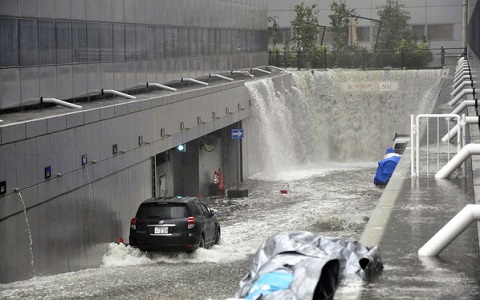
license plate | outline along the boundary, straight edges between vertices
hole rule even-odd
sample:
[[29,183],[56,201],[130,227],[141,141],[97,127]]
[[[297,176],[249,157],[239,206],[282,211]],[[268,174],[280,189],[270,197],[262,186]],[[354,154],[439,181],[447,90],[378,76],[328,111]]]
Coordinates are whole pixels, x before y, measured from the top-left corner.
[[157,226],[155,227],[154,228],[154,234],[167,234],[168,232],[168,227],[161,226]]

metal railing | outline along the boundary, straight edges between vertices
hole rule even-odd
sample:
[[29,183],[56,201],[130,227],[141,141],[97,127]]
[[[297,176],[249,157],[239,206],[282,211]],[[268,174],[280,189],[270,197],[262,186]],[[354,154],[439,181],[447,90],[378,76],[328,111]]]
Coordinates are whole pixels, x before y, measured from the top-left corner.
[[376,49],[370,50],[366,49],[338,50],[328,50],[325,46],[308,53],[300,51],[287,51],[269,50],[269,65],[285,68],[292,67],[300,69],[305,68],[325,69],[330,68],[335,68],[378,69],[390,67],[395,68],[409,68],[413,69],[430,68],[440,68],[444,66],[446,59],[453,58],[457,59],[461,56],[465,56],[466,48],[448,48],[404,49]]
[[[420,167],[420,149],[421,137],[425,134],[423,153],[422,160],[425,164],[426,170],[426,175],[430,176],[430,162],[432,158],[436,161],[436,171],[440,170],[440,163],[445,161],[445,164],[450,160],[452,143],[448,142],[442,142],[440,130],[440,119],[445,119],[447,128],[447,133],[449,133],[454,126],[451,126],[451,122],[457,121],[455,125],[458,125],[456,135],[457,138],[456,153],[460,151],[464,144],[465,136],[465,115],[451,114],[420,114],[416,116],[411,115],[411,171],[411,177],[419,177],[421,172]],[[433,131],[430,127],[431,119],[437,120],[435,121]],[[434,134],[434,146],[431,145],[431,135]],[[420,119],[425,119],[425,122],[420,123]],[[446,146],[446,154],[442,152]]]

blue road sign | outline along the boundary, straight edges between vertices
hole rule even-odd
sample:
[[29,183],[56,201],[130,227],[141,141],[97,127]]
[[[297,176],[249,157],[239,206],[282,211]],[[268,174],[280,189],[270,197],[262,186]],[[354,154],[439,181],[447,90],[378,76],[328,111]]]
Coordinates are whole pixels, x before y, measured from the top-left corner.
[[232,138],[233,139],[240,139],[244,138],[244,130],[242,129],[232,129],[232,134],[231,132]]

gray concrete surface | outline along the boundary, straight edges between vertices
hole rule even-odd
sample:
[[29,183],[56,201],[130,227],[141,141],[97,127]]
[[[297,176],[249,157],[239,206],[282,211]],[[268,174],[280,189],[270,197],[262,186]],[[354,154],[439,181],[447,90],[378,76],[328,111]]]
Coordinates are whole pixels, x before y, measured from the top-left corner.
[[[404,154],[367,225],[360,242],[366,244],[379,246],[385,268],[381,275],[364,285],[360,292],[341,289],[335,298],[341,299],[480,299],[480,273],[478,236],[476,222],[472,224],[437,257],[423,258],[418,256],[417,251],[436,233],[467,204],[475,203],[479,193],[474,193],[480,185],[480,161],[478,157],[474,157],[466,163],[467,174],[454,179],[435,179],[433,175],[410,178],[410,153],[409,148]],[[437,101],[434,113],[447,113],[452,109],[445,104],[450,100],[450,93],[452,89],[453,73],[451,69]],[[480,141],[479,128],[477,124],[468,126],[470,142]],[[469,114],[475,113],[474,108],[469,110]]]

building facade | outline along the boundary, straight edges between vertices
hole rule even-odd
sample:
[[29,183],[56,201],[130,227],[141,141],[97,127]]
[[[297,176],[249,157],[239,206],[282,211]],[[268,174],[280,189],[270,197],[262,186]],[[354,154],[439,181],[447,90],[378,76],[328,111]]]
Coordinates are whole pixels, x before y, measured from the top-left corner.
[[[404,5],[404,10],[408,12],[411,18],[409,23],[417,41],[422,42],[427,42],[431,48],[438,48],[442,47],[449,48],[463,47],[463,11],[464,1],[432,0],[417,1],[415,0],[400,0],[399,3]],[[269,1],[268,16],[274,18],[281,28],[281,32],[277,46],[282,50],[285,44],[291,37],[291,22],[295,17],[294,6],[302,2],[307,6],[315,4],[319,10],[318,17],[320,27],[319,46],[323,37],[323,45],[329,45],[332,41],[331,36],[328,31],[328,27],[330,27],[330,20],[328,16],[332,13],[330,6],[333,1],[315,0],[298,1],[296,0],[287,0],[283,1]],[[379,19],[377,13],[381,6],[386,5],[386,0],[344,0],[348,9],[354,9],[357,16],[372,19]],[[378,23],[367,19],[358,18],[357,23],[357,33],[359,45],[366,48],[371,49],[376,39],[378,28]],[[468,1],[470,6],[476,1]],[[325,35],[323,36],[323,28],[326,27]]]
[[[248,166],[237,166],[237,156],[248,156],[248,147],[241,148],[229,137],[230,130],[242,127],[251,114],[248,92],[243,83],[244,72],[259,75],[253,68],[267,65],[267,0],[262,0],[0,0],[0,238],[0,283],[99,266],[109,244],[122,238],[128,242],[130,221],[142,201],[151,197],[208,195],[213,172],[221,168],[226,185],[235,180],[241,169],[248,171]],[[179,143],[187,146],[187,152],[174,151]],[[105,90],[119,92],[113,96]]]
[[147,82],[154,83],[168,83],[184,77],[197,78],[215,72],[228,72],[234,69],[247,68],[264,64],[264,54],[266,47],[266,0],[197,0],[36,0],[30,1],[14,0],[1,0],[0,8],[0,110],[40,103],[40,98],[56,98],[75,102],[80,98],[86,98],[98,95],[105,89],[123,90],[134,90],[145,86]]

